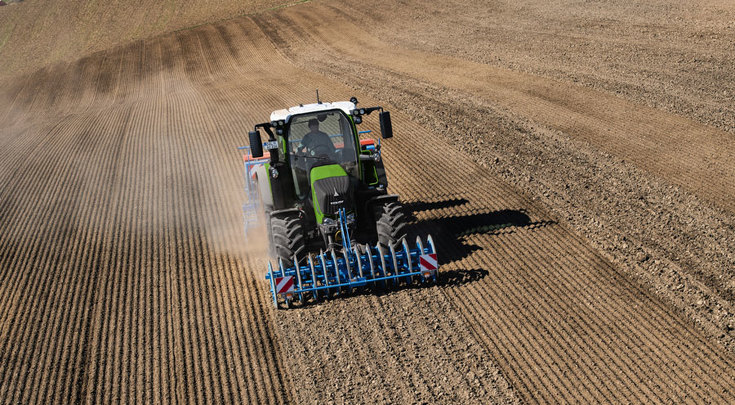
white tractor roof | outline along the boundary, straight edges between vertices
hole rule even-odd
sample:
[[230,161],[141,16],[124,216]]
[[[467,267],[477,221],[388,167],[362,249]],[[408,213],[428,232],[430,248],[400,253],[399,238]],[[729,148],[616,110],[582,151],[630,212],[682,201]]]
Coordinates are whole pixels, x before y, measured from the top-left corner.
[[349,115],[352,110],[357,106],[349,101],[342,101],[340,102],[327,102],[308,104],[293,107],[286,109],[277,110],[271,113],[270,120],[272,122],[281,120],[288,121],[292,115],[336,109],[340,109]]

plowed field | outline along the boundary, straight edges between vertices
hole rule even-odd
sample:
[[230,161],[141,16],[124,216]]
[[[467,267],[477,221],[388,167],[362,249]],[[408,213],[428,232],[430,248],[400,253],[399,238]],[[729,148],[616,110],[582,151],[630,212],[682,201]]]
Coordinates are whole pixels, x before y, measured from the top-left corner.
[[[692,260],[680,262],[680,275],[721,305],[716,312],[685,308],[689,296],[670,287],[650,267],[634,268],[606,250],[599,233],[587,232],[556,198],[540,198],[513,177],[529,168],[510,159],[500,162],[481,152],[523,125],[541,125],[548,138],[536,138],[541,149],[564,137],[567,148],[590,148],[628,162],[640,176],[619,181],[654,178],[680,188],[721,222],[711,233],[726,232],[735,209],[735,141],[730,133],[597,90],[383,40],[370,32],[399,28],[359,26],[333,2],[315,2],[206,25],[135,42],[7,80],[0,94],[0,403],[192,402],[201,403],[557,403],[562,402],[735,403],[735,355],[729,348],[732,329],[711,314],[731,313],[729,247],[713,249],[709,268]],[[392,192],[398,193],[413,214],[412,231],[435,235],[443,270],[439,285],[355,296],[290,311],[274,311],[263,275],[266,261],[262,244],[242,236],[240,205],[243,201],[240,147],[253,123],[265,121],[272,110],[312,101],[317,87],[323,99],[340,100],[356,96],[363,105],[382,105],[391,109],[396,137],[382,144]],[[645,261],[663,260],[683,242],[677,239],[668,246],[664,241]],[[542,169],[538,171],[548,191],[561,193],[567,189]],[[564,166],[550,165],[574,178],[582,164],[577,159]],[[597,200],[577,201],[576,212],[592,213]],[[611,191],[608,197],[626,204],[626,197]],[[693,218],[691,229],[712,223]],[[518,172],[503,176],[496,167]]]

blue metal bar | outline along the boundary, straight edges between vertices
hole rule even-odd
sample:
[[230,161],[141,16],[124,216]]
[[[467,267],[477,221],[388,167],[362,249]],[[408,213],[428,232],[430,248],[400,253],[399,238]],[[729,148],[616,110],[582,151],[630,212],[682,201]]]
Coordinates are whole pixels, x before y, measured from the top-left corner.
[[343,287],[356,286],[362,286],[367,284],[367,282],[393,280],[401,278],[407,278],[418,275],[422,275],[421,271],[416,271],[418,272],[404,273],[380,277],[370,280],[365,278],[359,279],[355,279],[358,281],[351,281],[338,284],[331,284],[328,286],[322,286],[312,287],[300,289],[295,289],[292,293],[296,294],[310,292]]
[[275,283],[275,277],[272,276],[273,273],[273,269],[271,264],[269,260],[268,265],[268,277],[266,277],[270,279],[271,290],[273,298],[273,301],[276,308],[278,307],[277,296],[275,289],[276,288]]
[[350,251],[351,249],[351,241],[348,228],[347,229],[346,212],[345,208],[340,208],[338,212],[339,212],[339,221],[340,229],[342,236],[342,245],[345,250]]
[[[407,264],[405,266],[407,269],[409,260],[412,269],[414,263],[418,262],[418,257],[423,254],[434,253],[430,248],[424,246],[423,252],[418,249],[411,250],[407,253],[403,249],[394,253],[398,262]],[[316,270],[322,269],[326,266],[327,270],[339,270],[339,263],[344,264],[344,259],[340,257],[337,261],[337,267],[333,265],[334,260],[322,260],[323,264],[318,263],[314,266]],[[362,269],[368,269],[371,267],[365,264],[367,260],[379,258],[379,254],[365,252],[360,259]],[[302,273],[302,278],[309,278],[311,271],[310,266],[306,265],[300,265],[297,270]],[[392,255],[385,253],[384,258],[390,260],[386,262],[386,266],[393,270],[393,265]],[[284,275],[288,275],[295,276],[297,271],[295,266],[290,268],[284,269]],[[356,259],[352,258],[350,263],[356,263]],[[317,275],[317,278],[322,278],[322,275]],[[269,278],[269,274],[266,274],[266,278]],[[370,278],[377,279],[375,276]],[[404,267],[399,265],[398,267]]]

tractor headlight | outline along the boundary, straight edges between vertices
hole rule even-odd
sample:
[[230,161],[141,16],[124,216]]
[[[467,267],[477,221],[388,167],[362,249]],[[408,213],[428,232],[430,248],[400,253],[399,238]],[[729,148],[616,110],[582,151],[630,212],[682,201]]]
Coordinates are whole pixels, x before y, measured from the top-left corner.
[[271,176],[273,179],[277,179],[279,175],[279,173],[277,169],[273,167],[271,167],[269,171]]

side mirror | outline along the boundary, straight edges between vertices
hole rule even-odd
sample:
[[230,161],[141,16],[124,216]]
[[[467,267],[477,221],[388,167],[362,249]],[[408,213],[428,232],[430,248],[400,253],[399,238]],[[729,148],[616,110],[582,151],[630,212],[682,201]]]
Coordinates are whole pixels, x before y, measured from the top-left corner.
[[381,130],[381,135],[383,139],[387,139],[393,137],[392,125],[389,111],[384,111],[379,113],[379,118]]
[[263,146],[260,135],[259,131],[249,131],[249,138],[251,153],[252,157],[259,158],[263,156]]

